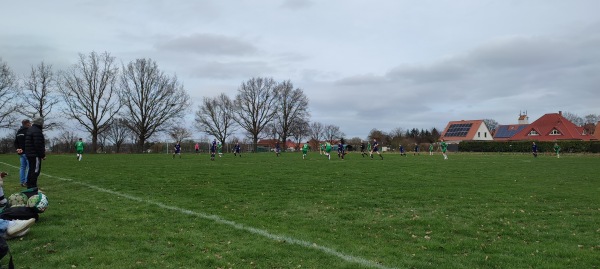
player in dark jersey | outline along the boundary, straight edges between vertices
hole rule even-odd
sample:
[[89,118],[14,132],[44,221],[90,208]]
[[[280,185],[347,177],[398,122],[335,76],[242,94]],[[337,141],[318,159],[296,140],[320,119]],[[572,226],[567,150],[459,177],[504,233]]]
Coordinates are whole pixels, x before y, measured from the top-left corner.
[[174,147],[174,152],[172,157],[174,160],[175,156],[175,155],[179,155],[179,158],[181,158],[181,153],[180,155],[181,147],[179,142],[177,142]]
[[211,160],[215,161],[215,157],[217,149],[217,142],[215,138],[212,143],[210,148],[211,156]]
[[239,144],[240,143],[236,143],[236,145],[234,147],[234,156],[237,156],[239,153],[240,158],[242,156],[241,153],[241,148]]
[[361,154],[364,158],[367,154],[368,155],[365,151],[365,146],[364,141],[361,141],[360,150],[361,150]]
[[275,147],[275,152],[277,157],[279,157],[280,153],[280,146],[279,141],[277,141]]
[[401,156],[405,156],[405,157],[407,156],[405,152],[404,148],[402,144],[400,144],[399,148],[400,154]]
[[535,142],[533,142],[532,148],[532,152],[534,157],[537,157],[538,153],[537,150],[537,146]]
[[372,159],[373,157],[373,153],[377,153],[381,158],[383,161],[383,157],[379,151],[378,145],[378,141],[377,143],[376,139],[373,139],[372,149],[370,155]]

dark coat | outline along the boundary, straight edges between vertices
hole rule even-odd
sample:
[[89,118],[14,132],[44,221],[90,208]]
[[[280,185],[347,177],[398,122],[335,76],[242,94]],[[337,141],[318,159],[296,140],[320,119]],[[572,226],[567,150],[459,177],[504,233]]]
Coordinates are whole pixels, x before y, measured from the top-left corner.
[[25,138],[28,127],[23,126],[22,125],[18,131],[17,131],[15,139],[14,144],[15,149],[24,149],[25,145]]
[[42,130],[41,126],[34,124],[28,128],[26,133],[25,140],[25,145],[24,152],[28,157],[34,157],[45,158],[45,139]]

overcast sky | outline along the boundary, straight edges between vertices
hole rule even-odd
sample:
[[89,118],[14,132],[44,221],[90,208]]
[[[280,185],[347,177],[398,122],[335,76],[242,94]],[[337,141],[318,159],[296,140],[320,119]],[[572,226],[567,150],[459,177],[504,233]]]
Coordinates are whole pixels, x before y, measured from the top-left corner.
[[203,96],[215,96],[223,92],[233,97],[241,83],[252,77],[272,77],[277,81],[291,80],[295,87],[303,89],[310,100],[311,120],[339,126],[347,137],[366,137],[372,128],[388,131],[395,128],[444,128],[448,121],[493,118],[501,124],[516,123],[519,112],[527,110],[532,121],[547,113],[566,111],[583,116],[600,112],[600,0],[516,0],[490,1],[486,0],[434,1],[430,0],[316,1],[307,0],[199,1],[179,0],[115,1],[50,1],[34,0],[30,1],[5,1],[0,12],[0,57],[19,75],[27,74],[32,66],[44,61],[59,70],[75,63],[79,53],[108,52],[120,62],[127,63],[138,58],[152,58],[167,74],[176,74],[194,100],[189,114],[195,111]]

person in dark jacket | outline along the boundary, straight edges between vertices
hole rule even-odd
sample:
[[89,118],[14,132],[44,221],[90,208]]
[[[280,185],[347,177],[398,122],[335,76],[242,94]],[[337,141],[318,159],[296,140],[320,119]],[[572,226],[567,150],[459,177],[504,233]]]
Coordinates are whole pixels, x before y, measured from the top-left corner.
[[27,130],[31,125],[31,123],[28,119],[22,120],[22,125],[18,131],[17,131],[14,143],[17,153],[20,157],[20,183],[22,187],[26,187],[26,183],[28,174],[28,160],[26,155],[24,152],[25,142],[25,138]]
[[32,126],[28,128],[26,133],[25,140],[25,146],[24,151],[27,157],[29,164],[29,168],[27,180],[27,188],[37,188],[37,183],[41,170],[41,166],[42,160],[44,160],[46,156],[45,151],[45,139],[42,131],[44,122],[44,120],[42,117],[38,117],[33,120]]

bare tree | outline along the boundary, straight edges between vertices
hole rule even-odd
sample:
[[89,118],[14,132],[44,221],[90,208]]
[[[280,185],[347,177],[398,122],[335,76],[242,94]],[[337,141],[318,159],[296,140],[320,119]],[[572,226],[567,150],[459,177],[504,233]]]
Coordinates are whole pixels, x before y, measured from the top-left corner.
[[192,137],[192,133],[185,127],[181,126],[175,126],[168,132],[170,137],[176,142],[180,142],[191,137]]
[[318,149],[318,145],[321,141],[324,135],[324,126],[322,123],[318,122],[314,122],[310,124],[309,129],[309,134],[308,134],[310,139],[313,143],[314,144],[310,146]]
[[292,138],[293,136],[296,146],[297,151],[299,149],[303,139],[309,136],[310,132],[310,127],[308,122],[304,119],[297,119],[292,122],[289,133]]
[[600,122],[600,115],[598,114],[589,114],[584,117],[585,119],[585,123],[588,124],[586,123],[596,124],[599,120]]
[[384,132],[375,128],[371,130],[368,136],[368,140],[373,141],[371,140],[376,139],[380,145],[386,145],[388,144],[389,136]]
[[492,132],[496,129],[499,124],[496,120],[487,118],[483,120],[486,125],[486,126],[490,132]]
[[198,108],[195,119],[196,127],[204,132],[217,138],[223,145],[227,139],[232,133],[236,131],[235,124],[233,103],[229,97],[223,93],[218,96],[213,98],[204,97],[202,104]]
[[243,83],[239,88],[235,100],[235,119],[239,125],[251,135],[253,143],[253,149],[256,153],[259,135],[268,124],[271,123],[276,115],[275,106],[277,99],[277,94],[275,90],[277,83],[271,78],[253,78]]
[[399,146],[402,142],[404,131],[401,127],[396,127],[390,131],[388,135],[390,139],[389,143],[393,145],[390,145],[395,148]]
[[91,135],[92,139],[92,152],[96,152],[98,147],[98,135],[110,124],[121,108],[121,103],[119,99],[119,89],[116,85],[116,81],[118,74],[118,69],[114,63],[114,58],[107,52],[100,54],[92,52],[87,56],[83,54],[79,54],[79,61],[67,71],[63,73],[59,87],[59,91],[62,95],[66,103],[64,114],[80,123]]
[[70,153],[69,152],[74,152],[74,145],[77,139],[75,133],[71,131],[62,131],[55,140],[55,148],[52,149],[58,152]]
[[562,116],[573,123],[578,126],[583,126],[584,124],[585,123],[583,118],[573,113],[569,112],[565,112],[561,114],[563,115]]
[[43,61],[36,67],[31,66],[31,71],[29,77],[23,84],[21,95],[23,102],[19,105],[18,112],[27,117],[38,115],[44,118],[44,129],[52,130],[53,129],[60,126],[59,122],[53,121],[50,115],[53,109],[60,101],[58,94],[56,76],[52,68],[52,65],[47,65]]
[[280,141],[281,139],[280,135],[279,137],[280,131],[278,127],[275,123],[276,122],[272,122],[266,125],[261,135],[261,136],[269,139],[276,140]]
[[108,128],[104,133],[108,141],[115,145],[115,149],[116,153],[119,153],[122,146],[124,144],[128,137],[130,137],[132,133],[130,129],[127,126],[127,121],[121,118],[115,118],[111,123]]
[[334,143],[334,139],[338,138],[338,139],[342,138],[345,134],[342,132],[340,130],[339,126],[329,124],[331,125],[325,125],[323,135],[324,133],[324,138],[330,142],[330,143]]
[[281,140],[282,140],[285,144],[295,121],[308,121],[309,114],[308,109],[308,99],[303,90],[298,88],[294,89],[294,87],[290,80],[288,80],[281,83],[276,87],[277,95],[277,112],[275,124]]
[[596,114],[589,114],[584,117],[585,119],[584,125],[583,126],[586,133],[591,134],[593,135],[595,131],[596,127],[596,125],[600,120],[600,115]]
[[178,81],[176,76],[171,77],[166,75],[160,71],[156,62],[150,59],[138,59],[123,67],[123,73],[121,79],[122,93],[122,97],[125,107],[123,112],[121,113],[123,117],[129,119],[127,123],[129,127],[137,137],[136,139],[138,151],[143,152],[145,142],[153,135],[157,132],[164,131],[169,127],[168,122],[172,120],[177,120],[181,118],[189,105],[189,96],[185,91],[183,87]]
[[3,62],[0,57],[0,128],[11,128],[15,120],[13,112],[15,112],[16,106],[13,101],[17,95],[16,84],[16,77],[9,67],[7,63]]

